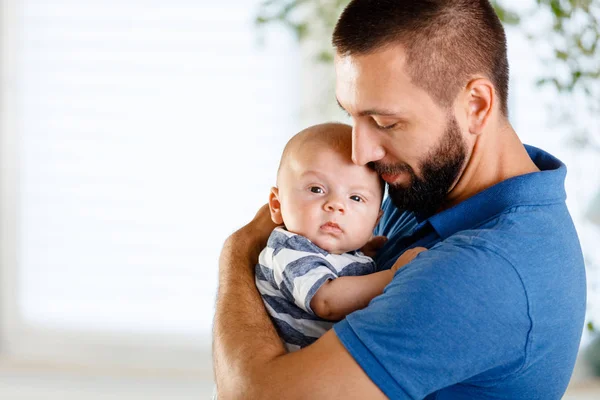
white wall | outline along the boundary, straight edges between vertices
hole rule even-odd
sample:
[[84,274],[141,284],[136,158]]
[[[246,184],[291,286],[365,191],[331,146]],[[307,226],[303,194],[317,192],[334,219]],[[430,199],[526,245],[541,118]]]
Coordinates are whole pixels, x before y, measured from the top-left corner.
[[220,248],[227,235],[253,216],[257,208],[267,200],[284,143],[299,127],[299,53],[290,33],[273,27],[259,35],[253,23],[259,0],[195,1],[191,0],[153,1],[1,0],[0,84],[0,307],[0,398],[79,398],[206,398],[212,389],[210,339],[217,280],[217,262]]

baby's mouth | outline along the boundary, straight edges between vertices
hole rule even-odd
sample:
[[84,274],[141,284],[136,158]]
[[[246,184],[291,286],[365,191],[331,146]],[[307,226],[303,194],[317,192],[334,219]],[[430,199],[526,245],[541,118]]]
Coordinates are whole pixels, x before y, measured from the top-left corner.
[[320,229],[326,232],[335,233],[342,233],[342,229],[340,228],[338,224],[330,221],[322,225],[321,225]]

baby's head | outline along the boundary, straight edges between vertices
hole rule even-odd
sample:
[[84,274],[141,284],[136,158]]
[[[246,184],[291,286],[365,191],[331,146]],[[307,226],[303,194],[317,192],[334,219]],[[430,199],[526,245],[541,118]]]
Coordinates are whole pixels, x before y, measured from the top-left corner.
[[269,200],[271,216],[275,223],[284,224],[287,230],[304,236],[323,249],[335,255],[358,249],[367,243],[380,216],[383,191],[383,183],[376,172],[367,167],[354,164],[351,159],[352,137],[352,129],[349,125],[328,123],[307,128],[296,135],[288,142],[282,156],[277,177],[277,187],[272,188]]

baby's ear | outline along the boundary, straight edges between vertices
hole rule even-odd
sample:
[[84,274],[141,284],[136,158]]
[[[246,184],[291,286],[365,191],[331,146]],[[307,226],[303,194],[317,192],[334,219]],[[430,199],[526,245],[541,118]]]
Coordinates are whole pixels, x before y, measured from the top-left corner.
[[279,193],[277,187],[272,187],[269,197],[269,206],[270,210],[271,218],[273,222],[279,225],[283,225],[283,219],[281,211],[281,205],[279,199]]
[[375,225],[378,225],[383,214],[383,210],[381,209],[380,208],[376,223]]

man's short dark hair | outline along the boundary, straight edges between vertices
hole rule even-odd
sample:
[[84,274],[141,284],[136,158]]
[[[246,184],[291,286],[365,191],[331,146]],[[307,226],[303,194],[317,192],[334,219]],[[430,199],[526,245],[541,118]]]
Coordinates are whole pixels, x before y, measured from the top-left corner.
[[399,44],[405,49],[407,56],[407,71],[414,84],[426,90],[439,105],[449,108],[458,93],[473,75],[481,74],[489,79],[495,87],[499,99],[501,112],[508,117],[507,103],[509,74],[506,47],[506,37],[502,24],[488,0],[352,0],[345,9],[338,21],[333,34],[333,44],[340,56],[364,55],[394,44]]

